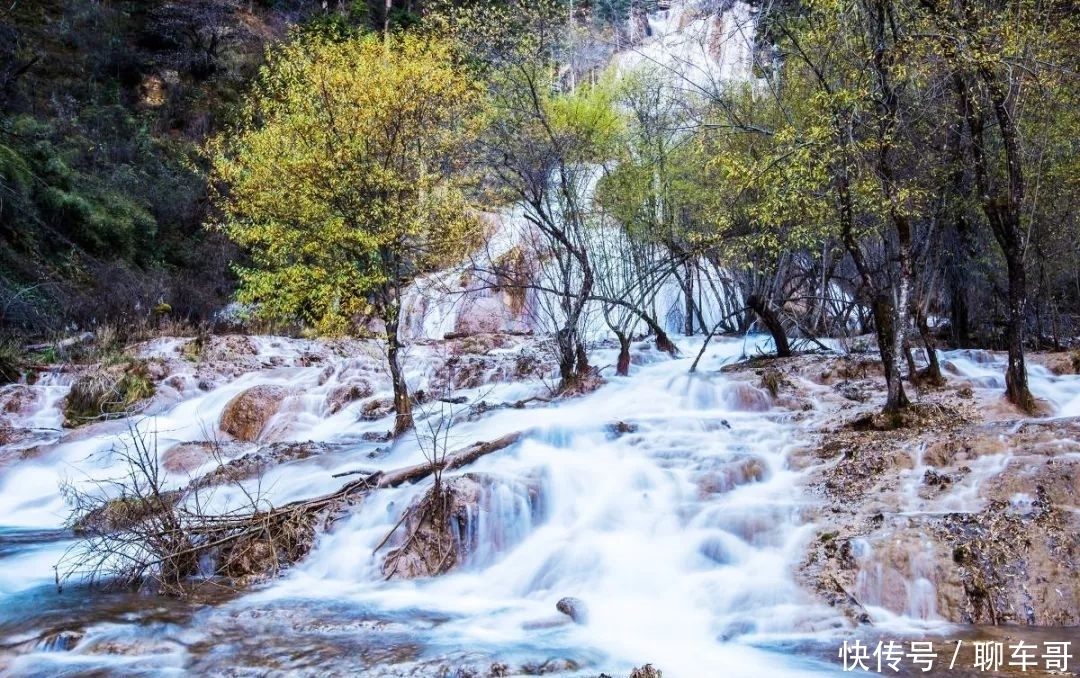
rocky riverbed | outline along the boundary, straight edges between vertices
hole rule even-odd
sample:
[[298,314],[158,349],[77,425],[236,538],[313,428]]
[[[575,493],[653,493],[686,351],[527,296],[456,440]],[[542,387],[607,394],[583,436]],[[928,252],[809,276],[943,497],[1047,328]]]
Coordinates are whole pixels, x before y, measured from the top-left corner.
[[[477,441],[507,440],[506,446],[445,477],[449,503],[436,513],[424,508],[430,482],[407,483],[355,497],[304,541],[303,560],[265,569],[252,559],[238,581],[213,578],[181,602],[138,594],[94,594],[72,581],[57,595],[50,569],[72,544],[61,481],[98,484],[125,472],[116,451],[131,442],[133,421],[156,435],[156,457],[170,491],[195,491],[204,510],[232,511],[255,495],[267,509],[333,492],[349,481],[425,463],[432,439],[390,440],[389,384],[375,344],[260,337],[168,338],[133,347],[113,365],[57,369],[0,392],[5,438],[0,466],[0,507],[11,523],[0,535],[0,664],[12,675],[174,672],[208,675],[515,675],[618,676],[652,661],[670,676],[712,676],[717,665],[734,675],[819,675],[841,670],[835,651],[844,640],[927,639],[940,643],[985,636],[986,624],[1036,625],[1055,638],[1077,623],[1076,504],[1080,422],[1072,417],[1080,387],[1069,355],[1041,356],[1032,367],[1032,382],[1048,416],[1030,420],[1002,401],[1001,356],[982,352],[947,352],[945,387],[911,393],[915,404],[896,429],[874,418],[884,389],[879,366],[869,355],[814,355],[736,362],[754,346],[741,339],[716,340],[694,375],[686,374],[696,347],[688,341],[676,360],[646,342],[634,343],[630,378],[612,376],[616,347],[596,346],[594,354],[607,383],[579,398],[553,399],[547,377],[553,366],[541,338],[519,335],[480,335],[414,345],[409,366],[424,423],[444,422],[454,433],[445,450],[473,449]],[[113,390],[137,376],[137,418],[72,418],[66,403],[76,383],[101,384]]]
[[[803,472],[801,489],[819,501],[807,508],[805,518],[817,527],[795,575],[802,586],[841,611],[855,625],[873,625],[877,619],[898,616],[979,625],[1080,626],[1080,419],[1068,416],[1032,419],[1002,400],[998,380],[978,373],[1000,357],[979,351],[955,353],[945,364],[947,383],[941,388],[919,390],[901,428],[873,425],[877,408],[884,397],[879,363],[866,358],[806,356],[731,368],[729,373],[776,388],[778,403],[809,423],[802,444],[791,451],[787,463]],[[1041,378],[1051,383],[1070,379],[1075,368],[1069,354],[1045,354],[1032,361]],[[1058,407],[1044,400],[1043,409],[1053,413]]]

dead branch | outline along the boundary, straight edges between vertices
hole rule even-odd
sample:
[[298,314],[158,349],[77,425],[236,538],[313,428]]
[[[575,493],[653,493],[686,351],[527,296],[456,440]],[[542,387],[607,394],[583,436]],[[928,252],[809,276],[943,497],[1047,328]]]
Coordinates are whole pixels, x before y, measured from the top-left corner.
[[[433,474],[466,466],[486,455],[511,446],[522,438],[523,432],[513,432],[492,441],[478,442],[447,456],[438,463],[424,463],[385,473],[380,470],[348,483],[328,494],[260,511],[254,502],[250,512],[235,512],[224,515],[209,515],[184,507],[180,494],[199,492],[199,483],[175,494],[159,492],[156,484],[138,496],[137,503],[129,499],[112,500],[96,505],[82,504],[82,526],[87,534],[80,547],[66,557],[67,575],[58,576],[58,582],[74,574],[93,579],[99,576],[125,584],[141,583],[145,574],[159,570],[171,578],[158,582],[166,592],[181,595],[185,592],[179,581],[193,572],[202,557],[209,555],[216,561],[214,573],[234,578],[261,577],[304,557],[311,550],[317,524],[330,525],[351,505],[371,491],[417,482]],[[136,487],[142,475],[157,480],[157,468],[137,468],[131,483]],[[138,457],[132,456],[133,463],[157,459],[142,446]],[[147,539],[154,541],[149,550],[141,545]]]
[[23,348],[28,351],[38,351],[45,350],[50,348],[63,349],[69,348],[77,344],[90,341],[94,338],[94,334],[89,332],[84,333],[55,342],[47,342],[27,345]]
[[331,477],[336,478],[345,477],[353,475],[370,475],[374,473],[373,471],[361,469],[354,470],[346,471],[343,472],[332,474]]

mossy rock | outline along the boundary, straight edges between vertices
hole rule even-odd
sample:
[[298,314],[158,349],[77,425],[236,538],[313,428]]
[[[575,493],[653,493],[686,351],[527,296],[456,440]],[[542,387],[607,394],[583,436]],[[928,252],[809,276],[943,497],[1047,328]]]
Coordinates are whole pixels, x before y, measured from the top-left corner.
[[65,426],[74,427],[92,420],[114,418],[127,415],[133,411],[138,404],[152,397],[156,391],[156,385],[146,372],[145,364],[137,363],[128,366],[121,372],[110,370],[89,374],[82,377],[73,384],[65,400],[64,408]]

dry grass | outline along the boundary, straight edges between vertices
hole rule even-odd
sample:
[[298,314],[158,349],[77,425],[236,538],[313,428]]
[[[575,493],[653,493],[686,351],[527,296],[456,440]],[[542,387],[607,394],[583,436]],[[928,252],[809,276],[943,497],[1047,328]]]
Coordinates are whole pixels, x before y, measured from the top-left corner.
[[135,410],[136,406],[152,397],[156,391],[155,382],[145,373],[145,367],[133,362],[122,372],[111,370],[104,370],[92,373],[82,377],[73,384],[66,398],[64,408],[65,426],[77,426],[89,421],[128,416]]

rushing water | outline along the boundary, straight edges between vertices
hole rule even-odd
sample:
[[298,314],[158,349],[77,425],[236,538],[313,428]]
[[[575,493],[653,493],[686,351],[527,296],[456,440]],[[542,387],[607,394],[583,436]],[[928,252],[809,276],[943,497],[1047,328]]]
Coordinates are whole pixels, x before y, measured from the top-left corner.
[[[478,667],[482,676],[494,662],[545,671],[578,666],[566,675],[620,674],[648,660],[674,676],[827,674],[841,670],[833,655],[846,626],[838,614],[796,587],[791,573],[816,529],[803,515],[813,501],[799,488],[800,473],[786,468],[786,454],[800,439],[800,424],[715,370],[754,345],[731,339],[714,342],[697,376],[686,374],[690,358],[672,360],[638,346],[632,377],[613,380],[589,396],[545,406],[491,411],[473,421],[458,419],[451,431],[450,448],[526,430],[518,445],[482,459],[467,470],[494,478],[470,529],[476,545],[462,570],[432,580],[385,582],[373,550],[425,484],[380,491],[319,539],[313,554],[282,577],[240,596],[209,594],[188,603],[134,594],[100,594],[74,584],[57,593],[52,568],[73,541],[62,527],[69,511],[59,490],[61,482],[89,483],[124,473],[118,449],[131,434],[125,422],[107,422],[76,430],[0,472],[0,661],[0,670],[15,675],[140,675],[173,673],[236,675],[451,675],[460,666]],[[387,451],[360,439],[364,432],[386,429],[388,422],[358,420],[359,402],[330,415],[322,404],[325,394],[358,372],[376,376],[374,358],[339,357],[305,368],[298,359],[313,347],[308,342],[260,338],[254,347],[272,368],[243,375],[209,392],[192,390],[139,422],[139,430],[156,433],[161,454],[178,442],[214,439],[221,411],[232,396],[257,384],[286,384],[295,392],[266,430],[279,440],[322,441],[322,454],[274,468],[246,486],[273,505],[335,489],[342,483],[332,474],[355,469],[393,469],[424,460],[424,440],[403,440]],[[914,581],[907,616],[879,615],[900,633],[948,632],[919,592],[931,583]],[[1080,396],[1080,381],[1032,369],[1033,388],[1067,414]],[[490,384],[461,392],[473,400],[510,401],[545,392],[541,380]],[[1001,361],[981,362],[959,352],[946,357],[987,389],[1001,389]],[[443,359],[436,348],[422,347],[413,354],[413,384],[428,384]],[[46,383],[39,408],[24,415],[37,426],[59,423],[53,383]],[[587,604],[588,624],[565,624],[554,603],[569,595]],[[217,464],[213,461],[166,479],[177,486]],[[614,363],[613,351],[600,350],[595,363]],[[165,341],[149,352],[175,351],[178,344]],[[241,492],[214,497],[225,508]],[[613,431],[616,422],[632,424],[630,431]]]

